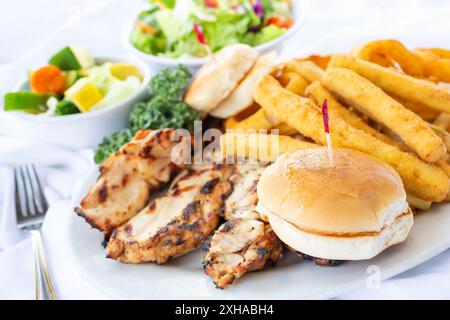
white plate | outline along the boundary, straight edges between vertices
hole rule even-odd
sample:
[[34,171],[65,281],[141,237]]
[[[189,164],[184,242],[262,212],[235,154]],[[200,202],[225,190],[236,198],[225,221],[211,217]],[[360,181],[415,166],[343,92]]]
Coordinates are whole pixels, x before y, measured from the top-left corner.
[[[366,285],[373,271],[379,269],[381,279],[387,279],[422,263],[450,247],[450,204],[436,205],[430,211],[416,216],[413,229],[406,242],[389,249],[370,261],[347,262],[337,267],[319,267],[310,262],[300,263],[296,256],[287,253],[275,268],[268,268],[263,271],[245,275],[230,288],[223,290],[216,289],[210,278],[202,273],[202,252],[199,250],[161,266],[154,264],[127,265],[105,258],[105,250],[101,247],[102,235],[96,230],[90,229],[87,223],[72,212],[67,213],[68,225],[68,244],[74,264],[78,267],[83,277],[92,285],[107,295],[114,298],[155,299],[312,299],[333,297],[355,288]],[[311,52],[347,52],[356,44],[379,37],[390,37],[399,39],[411,46],[426,46],[437,45],[450,47],[448,43],[433,41],[435,33],[408,36],[403,33],[395,33],[360,36],[352,36],[350,32],[341,31],[333,34],[311,49]],[[73,203],[77,204],[97,178],[97,173],[93,173],[80,186],[74,194]],[[444,40],[450,37],[439,37]]]

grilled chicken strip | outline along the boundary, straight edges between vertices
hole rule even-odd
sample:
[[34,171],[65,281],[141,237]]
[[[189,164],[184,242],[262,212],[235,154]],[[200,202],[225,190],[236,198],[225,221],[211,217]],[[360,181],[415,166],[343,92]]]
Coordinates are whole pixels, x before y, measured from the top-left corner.
[[81,202],[80,207],[74,209],[77,214],[85,218],[87,222],[96,228],[104,232],[105,236],[109,236],[113,230],[128,220],[146,206],[151,192],[159,188],[170,180],[171,175],[178,167],[171,161],[171,153],[176,143],[171,138],[176,133],[174,129],[153,130],[140,130],[131,141],[109,157],[100,167],[100,176],[96,183]]
[[242,165],[237,165],[233,167],[229,180],[232,184],[234,190],[226,200],[223,215],[227,221],[237,218],[248,219],[260,219],[259,214],[254,210],[258,202],[257,191],[257,186],[260,176],[265,169],[265,165],[255,164],[244,164]]
[[229,167],[216,165],[205,165],[201,166],[194,166],[184,170],[175,178],[166,195],[157,198],[127,223],[115,230],[111,237],[107,247],[107,256],[125,263],[137,263],[151,261],[161,264],[166,263],[170,258],[183,255],[199,247],[216,228],[220,219],[220,213],[226,197],[231,190],[230,183],[225,179]]
[[259,220],[251,219],[233,219],[223,224],[215,233],[211,239],[209,247],[204,260],[204,271],[211,277],[218,288],[225,288],[229,286],[237,279],[249,272],[263,269],[267,262],[274,264],[279,260],[282,254],[282,246],[280,241],[272,230],[270,226]]
[[258,200],[256,190],[257,184],[264,167],[260,165],[236,165],[229,179],[234,189],[225,202],[223,215],[227,221],[215,232],[210,241],[204,260],[204,271],[211,277],[218,288],[225,288],[229,286],[237,279],[241,277],[247,272],[261,270],[270,261],[273,265],[281,258],[283,246],[269,225],[261,221],[259,215],[255,209]]

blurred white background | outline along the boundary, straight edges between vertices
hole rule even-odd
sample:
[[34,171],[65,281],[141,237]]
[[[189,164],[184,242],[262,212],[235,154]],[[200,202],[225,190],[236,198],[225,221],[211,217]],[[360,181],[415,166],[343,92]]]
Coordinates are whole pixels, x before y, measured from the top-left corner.
[[[93,43],[100,50],[105,47],[120,50],[120,35],[123,25],[137,13],[137,8],[146,4],[145,0],[16,0],[0,0],[0,65],[10,63],[28,54],[43,44],[65,26],[70,26],[71,31],[66,38],[69,43],[84,37],[85,44]],[[303,39],[314,39],[323,35],[329,31],[344,27],[356,28],[355,32],[359,32],[364,29],[387,29],[410,28],[411,32],[418,27],[426,30],[449,27],[450,1],[446,0],[299,0],[292,0],[305,4],[306,18],[304,27],[298,36],[299,41]],[[94,13],[96,19],[82,19]]]
[[[122,30],[147,2],[143,0],[0,0],[0,97],[4,91],[11,90],[24,75],[27,69],[45,62],[48,56],[67,44],[75,44],[86,45],[95,56],[110,53],[119,54],[124,52],[121,44]],[[314,43],[330,34],[339,40],[337,30],[345,29],[355,36],[370,34],[395,37],[399,30],[414,39],[416,34],[421,45],[437,45],[450,48],[450,38],[445,36],[450,28],[450,0],[292,0],[304,5],[305,21],[298,33],[289,42],[289,47],[285,48],[284,56],[297,56],[314,47]],[[383,284],[384,288],[382,298],[409,297],[439,297],[448,293],[448,267],[450,260],[450,249],[438,257]],[[380,298],[377,292],[365,294],[371,297]],[[361,291],[346,297],[361,297]],[[69,294],[65,297],[77,298],[76,294]],[[31,283],[32,272],[30,268],[29,273]],[[90,296],[83,290],[84,297]],[[329,41],[335,44],[339,42]]]

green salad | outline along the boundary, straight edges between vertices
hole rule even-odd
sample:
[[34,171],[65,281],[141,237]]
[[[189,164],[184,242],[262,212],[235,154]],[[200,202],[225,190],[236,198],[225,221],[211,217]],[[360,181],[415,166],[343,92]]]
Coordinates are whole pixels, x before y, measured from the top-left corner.
[[87,50],[83,47],[67,46],[56,53],[49,59],[48,64],[37,69],[28,71],[28,87],[22,91],[7,93],[4,97],[4,111],[19,111],[34,114],[42,114],[54,116],[60,116],[101,109],[118,102],[128,97],[138,90],[141,84],[143,77],[137,67],[133,64],[106,62],[98,65]]
[[133,108],[130,114],[128,127],[109,136],[104,138],[95,152],[94,159],[96,163],[101,163],[108,158],[109,155],[115,152],[123,145],[130,141],[137,131],[144,129],[179,128],[185,128],[193,131],[194,120],[199,120],[199,113],[186,104],[183,99],[184,94],[189,84],[191,76],[189,70],[185,67],[180,65],[172,70],[166,69],[155,75],[149,82],[148,89],[150,94],[148,100],[136,104]]
[[146,53],[174,58],[187,57],[205,57],[208,53],[208,47],[213,53],[228,45],[236,43],[242,43],[255,46],[265,43],[282,35],[294,24],[291,15],[291,0],[285,0],[154,0],[150,0],[148,9],[140,13],[137,18],[130,36],[131,43],[138,49]]

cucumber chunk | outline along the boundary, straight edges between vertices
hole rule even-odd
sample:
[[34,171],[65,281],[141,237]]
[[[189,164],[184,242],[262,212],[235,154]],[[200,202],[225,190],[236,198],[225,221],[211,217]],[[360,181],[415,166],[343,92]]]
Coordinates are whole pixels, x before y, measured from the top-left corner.
[[32,92],[13,92],[11,93],[7,93],[4,97],[4,107],[5,111],[22,111],[35,114],[41,113],[47,110],[46,102],[52,95],[36,93]]

